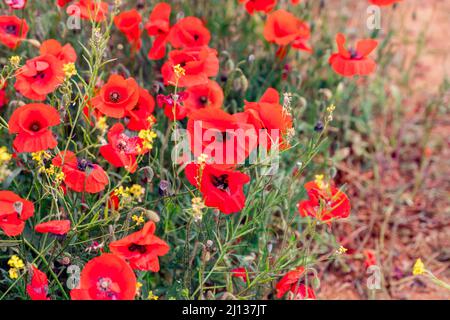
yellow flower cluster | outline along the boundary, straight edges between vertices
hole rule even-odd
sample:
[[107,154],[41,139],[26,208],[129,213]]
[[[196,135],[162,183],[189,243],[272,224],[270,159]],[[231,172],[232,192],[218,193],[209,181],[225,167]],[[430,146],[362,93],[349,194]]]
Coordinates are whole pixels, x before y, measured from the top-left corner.
[[201,197],[195,197],[191,199],[192,203],[192,210],[193,216],[195,221],[201,221],[203,216],[203,209],[206,207]]
[[142,212],[140,216],[136,215],[134,215],[133,214],[132,219],[138,227],[140,225],[146,222],[145,221],[145,220],[143,216],[143,214]]
[[113,192],[114,195],[120,198],[120,201],[121,205],[131,204],[135,201],[140,202],[142,201],[142,198],[145,193],[145,188],[137,184],[134,184],[130,187],[125,187],[121,186],[115,189]]
[[326,120],[331,121],[333,120],[333,113],[335,109],[336,108],[334,104],[332,104],[328,107],[327,107],[328,119]]
[[340,246],[336,251],[336,253],[337,255],[341,255],[345,254],[348,250],[348,249],[342,246]]
[[324,189],[328,187],[328,184],[324,182],[324,175],[315,175],[315,182],[320,189]]
[[103,134],[108,128],[107,121],[107,117],[105,116],[101,116],[97,121],[95,125],[96,128],[99,129]]
[[21,58],[20,56],[11,56],[9,59],[10,64],[15,68],[18,68],[20,64]]
[[8,265],[10,266],[9,273],[9,277],[12,279],[16,279],[20,276],[19,275],[20,270],[25,268],[25,265],[22,259],[20,259],[17,255],[13,255],[8,261]]
[[63,70],[65,74],[66,79],[68,79],[77,74],[77,70],[75,64],[73,63],[68,63],[63,65]]
[[3,146],[4,147],[0,147],[0,182],[3,182],[5,178],[9,176],[11,173],[11,171],[7,168],[8,164],[12,157],[12,155],[8,152],[7,148]]
[[184,68],[179,64],[178,64],[173,67],[173,70],[177,79],[178,79],[182,76],[184,76],[186,72]]
[[38,152],[32,153],[32,159],[37,163],[38,167],[38,172],[47,174],[48,176],[53,178],[56,184],[58,184],[58,185],[64,180],[65,176],[61,169],[51,164],[47,167],[46,166],[44,161],[49,160],[50,160],[52,156],[49,152],[44,151],[40,151]]
[[425,268],[424,264],[420,258],[418,259],[417,259],[413,267],[413,275],[421,275],[425,272]]
[[154,140],[157,136],[155,132],[153,130],[149,129],[145,130],[141,130],[138,135],[142,140],[142,147],[147,150],[151,150],[153,148],[153,144]]
[[159,296],[153,294],[153,291],[150,291],[147,298],[149,300],[158,300],[159,298]]

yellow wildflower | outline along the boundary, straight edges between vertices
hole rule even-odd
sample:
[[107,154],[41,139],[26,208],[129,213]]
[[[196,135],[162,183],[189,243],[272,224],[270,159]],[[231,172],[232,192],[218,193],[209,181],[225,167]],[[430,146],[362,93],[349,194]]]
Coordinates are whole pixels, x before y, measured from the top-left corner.
[[425,267],[421,259],[419,258],[418,258],[415,263],[413,267],[413,275],[422,275],[425,271]]
[[159,298],[159,296],[153,294],[153,291],[150,291],[148,295],[148,298],[146,299],[151,300],[158,300]]
[[134,215],[133,214],[132,219],[136,224],[138,226],[144,223],[145,221],[144,217],[143,219],[143,214],[139,215],[141,216]]
[[185,69],[179,64],[178,64],[173,67],[173,70],[177,79],[181,78],[180,77],[185,75]]
[[149,129],[147,130],[141,130],[138,135],[142,140],[142,146],[144,149],[151,150],[153,147],[153,142],[157,135],[155,132]]
[[131,196],[138,200],[140,200],[142,196],[143,196],[145,192],[145,188],[137,184],[133,184],[129,190],[129,194],[130,192]]
[[342,246],[341,246],[336,250],[336,254],[339,255],[341,255],[347,252],[348,250],[348,249]]
[[17,279],[19,275],[19,270],[15,268],[10,268],[9,271],[9,277],[12,279]]
[[95,127],[101,131],[104,132],[106,131],[108,127],[107,124],[107,117],[105,116],[101,116],[97,121]]
[[320,174],[322,175],[315,175],[315,182],[320,189],[323,189],[327,187],[327,185],[324,181],[324,175]]
[[0,148],[0,165],[1,165],[9,161],[12,157],[12,155],[8,153],[7,147],[3,146],[1,147]]
[[64,74],[65,72],[65,77],[68,79],[77,74],[77,71],[74,63],[66,63],[68,64],[64,64],[63,68]]
[[20,269],[24,268],[25,266],[25,265],[22,259],[20,259],[17,255],[13,255],[8,261],[8,265],[13,268]]
[[21,60],[21,57],[19,56],[11,56],[9,59],[10,64],[14,67],[17,68],[18,68]]
[[195,197],[191,200],[192,202],[192,210],[193,216],[195,221],[201,221],[202,219],[203,213],[203,209],[206,207],[201,197]]

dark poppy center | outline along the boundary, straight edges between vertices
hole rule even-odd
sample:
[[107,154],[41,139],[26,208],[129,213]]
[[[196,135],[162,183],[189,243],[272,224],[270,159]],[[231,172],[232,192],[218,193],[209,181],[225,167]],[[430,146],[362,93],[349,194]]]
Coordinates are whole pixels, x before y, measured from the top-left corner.
[[120,99],[120,94],[117,92],[112,92],[110,95],[110,100],[115,103],[117,103]]
[[199,38],[199,35],[195,34],[193,37],[196,42]]
[[205,105],[208,103],[208,98],[205,96],[201,96],[199,99],[200,104],[204,106]]
[[127,142],[124,140],[118,140],[118,141],[116,145],[117,149],[121,150],[119,151],[123,151],[125,150],[127,146]]
[[78,170],[85,172],[88,168],[93,168],[93,164],[89,161],[84,159],[78,159],[77,162],[77,166]]
[[45,72],[37,72],[37,74],[32,78],[37,79],[44,79],[46,76]]
[[352,59],[361,59],[361,56],[357,50],[353,48],[350,48],[349,51],[351,60]]
[[180,64],[180,65],[183,69],[186,65],[186,62],[184,61],[183,60]]
[[6,33],[11,34],[16,34],[17,32],[17,26],[15,25],[10,25],[6,26]]
[[30,125],[29,129],[34,132],[38,132],[41,128],[41,126],[39,122],[34,122]]
[[211,181],[213,185],[217,188],[221,190],[227,190],[229,186],[228,176],[227,174],[223,174],[219,176],[211,176]]
[[143,254],[147,252],[146,246],[133,243],[128,248],[128,249],[130,252],[134,252],[136,251],[140,253],[141,254]]

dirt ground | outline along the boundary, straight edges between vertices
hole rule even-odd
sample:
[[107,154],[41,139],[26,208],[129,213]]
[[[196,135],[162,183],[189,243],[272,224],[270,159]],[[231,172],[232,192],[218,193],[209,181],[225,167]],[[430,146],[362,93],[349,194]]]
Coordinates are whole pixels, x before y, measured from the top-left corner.
[[[445,76],[450,77],[450,43],[448,39],[450,4],[449,0],[405,0],[394,9],[385,7],[382,12],[383,28],[397,28],[395,39],[396,53],[392,58],[395,63],[412,62],[411,76],[402,92],[404,112],[399,124],[394,124],[392,119],[376,119],[372,128],[384,139],[389,140],[391,134],[397,134],[399,143],[396,149],[387,148],[373,155],[376,164],[372,170],[363,169],[355,162],[349,161],[341,165],[342,181],[348,184],[348,193],[353,202],[353,220],[336,228],[333,232],[347,241],[343,245],[349,249],[348,254],[340,261],[323,269],[321,275],[323,284],[318,295],[323,299],[365,299],[373,297],[380,299],[450,299],[450,292],[433,284],[428,279],[412,276],[411,271],[415,260],[420,257],[430,271],[443,280],[450,282],[450,122],[449,111],[450,93],[446,92],[444,101],[439,107],[448,109],[439,116],[428,112],[426,106],[436,96]],[[383,275],[382,289],[369,293],[366,284],[369,276],[363,263],[364,259],[362,252],[368,249],[373,250]],[[423,36],[423,50],[417,53],[418,41]],[[428,138],[425,129],[428,118],[431,129]],[[358,10],[364,13],[364,1],[359,1]],[[426,138],[425,149],[421,148],[419,142]],[[393,127],[401,128],[397,133]],[[398,81],[404,80],[398,74]]]

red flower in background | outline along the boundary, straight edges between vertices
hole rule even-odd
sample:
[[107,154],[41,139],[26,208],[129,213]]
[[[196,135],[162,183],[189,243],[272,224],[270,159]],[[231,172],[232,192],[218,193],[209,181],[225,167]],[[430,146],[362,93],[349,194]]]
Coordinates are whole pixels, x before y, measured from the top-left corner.
[[57,146],[57,142],[50,129],[48,128],[60,124],[60,116],[56,109],[48,105],[42,104],[27,104],[15,109],[9,121],[9,132],[12,134],[17,134],[13,144],[14,148],[17,152],[36,152],[54,148]]
[[184,106],[184,102],[188,96],[187,92],[183,91],[176,94],[170,94],[166,96],[161,94],[157,95],[157,102],[159,107],[164,109],[164,113],[171,121],[184,119],[188,115],[188,110]]
[[105,253],[98,257],[91,259],[84,267],[80,276],[80,284],[79,289],[73,289],[70,293],[72,300],[134,300],[136,293],[136,277],[130,266],[121,258],[113,254]]
[[142,21],[142,17],[138,11],[134,9],[127,11],[125,11],[114,17],[114,22],[116,26],[126,37],[128,41],[132,46],[132,50],[138,51],[141,47],[142,43],[141,36],[142,32],[140,28],[140,25]]
[[1,108],[8,103],[8,99],[6,95],[6,89],[5,91],[6,83],[5,86],[2,88],[0,88],[0,108]]
[[136,270],[146,270],[154,272],[158,272],[160,269],[158,257],[166,255],[170,249],[166,242],[154,235],[156,228],[154,222],[150,221],[144,225],[142,230],[133,233],[117,241],[110,243],[109,247],[112,253],[113,253],[129,262],[131,267]]
[[45,54],[26,61],[25,65],[16,71],[16,78],[15,89],[18,91],[28,99],[41,101],[45,100],[48,94],[53,92],[64,80],[63,62],[54,56],[49,54]]
[[84,159],[77,159],[74,153],[69,151],[59,153],[52,161],[53,165],[58,167],[62,167],[62,171],[65,175],[64,182],[68,188],[76,192],[97,193],[103,191],[108,183],[108,177],[104,170],[98,165]]
[[109,144],[100,147],[100,154],[112,165],[116,167],[123,167],[131,173],[135,172],[137,168],[136,156],[144,153],[148,151],[143,149],[142,144],[142,139],[138,137],[129,137],[124,132],[125,128],[121,123],[117,123],[111,127],[108,133],[108,140]]
[[365,257],[365,259],[364,264],[366,269],[373,265],[377,265],[376,257],[374,251],[372,250],[364,250],[363,253]]
[[199,164],[189,163],[185,169],[185,174],[189,182],[198,189],[202,193],[206,206],[216,208],[225,214],[235,213],[241,211],[245,205],[245,195],[243,191],[243,186],[250,182],[250,177],[247,175],[238,171],[223,168],[223,166],[217,166],[209,164]]
[[29,29],[27,23],[25,19],[20,19],[15,16],[0,16],[0,42],[12,49],[16,48],[24,38],[26,38]]
[[231,270],[232,274],[233,277],[240,278],[244,281],[247,282],[247,272],[245,268],[244,267],[240,267]]
[[53,220],[47,222],[41,223],[35,226],[35,231],[39,233],[49,233],[57,235],[63,235],[67,234],[70,230],[71,226],[71,224],[70,220]]
[[149,36],[155,37],[152,47],[148,54],[149,59],[153,60],[157,60],[163,58],[166,52],[167,37],[170,30],[170,20],[171,6],[168,4],[163,2],[157,4],[154,8],[150,15],[149,20],[145,26],[146,29]]
[[382,6],[388,6],[395,3],[401,2],[403,0],[369,0],[370,3],[375,5]]
[[277,4],[277,0],[239,0],[240,3],[245,3],[245,7],[247,11],[249,14],[253,14],[255,10],[256,11],[261,11],[267,13],[271,11],[276,5]]
[[204,84],[208,83],[208,78],[211,77],[216,76],[219,70],[219,62],[216,50],[205,46],[206,47],[193,48],[189,48],[181,50],[175,50],[170,52],[168,61],[165,62],[161,70],[165,84],[176,84],[176,77],[173,68],[176,65],[180,65],[185,71],[185,75],[181,76],[178,81],[178,87],[187,87]]
[[63,7],[67,4],[71,2],[73,0],[57,0],[56,2],[59,7]]
[[[67,8],[67,13],[70,15],[74,15],[79,13],[80,18],[87,20],[93,20],[96,22],[101,22],[106,19],[106,16],[108,12],[108,4],[102,1],[98,2],[95,0],[81,0]],[[74,10],[74,6],[78,6],[79,10]]]
[[48,293],[48,280],[46,274],[41,271],[33,265],[31,268],[32,277],[30,283],[26,285],[26,290],[31,300],[51,300],[47,297]]
[[342,76],[349,77],[357,75],[364,76],[373,73],[376,68],[376,62],[367,56],[377,47],[378,41],[371,39],[358,40],[356,44],[356,49],[352,48],[348,50],[345,47],[346,38],[343,34],[339,33],[336,37],[336,41],[338,46],[338,52],[331,55],[329,62],[335,72]]
[[70,63],[74,63],[77,59],[77,55],[74,49],[71,44],[65,44],[63,47],[60,42],[54,39],[50,39],[43,42],[40,47],[40,54],[43,55],[49,54],[54,56],[60,60],[64,64]]
[[27,0],[5,0],[5,2],[11,9],[18,10],[24,9],[27,3]]
[[299,4],[301,0],[291,0],[291,3],[294,5]]
[[139,98],[137,103],[132,109],[127,111],[125,116],[128,118],[127,129],[137,131],[146,130],[152,127],[155,122],[155,117],[152,115],[154,110],[155,105],[155,101],[153,97],[148,93],[148,91],[142,88],[139,88]]
[[221,108],[224,100],[224,96],[223,91],[219,84],[212,80],[210,80],[205,84],[189,87],[186,91],[188,95],[186,101],[185,99],[184,105],[188,112],[188,114],[197,110],[205,108]]
[[[248,117],[247,122],[251,123],[255,128],[257,130],[259,143],[266,147],[269,151],[273,143],[277,141],[281,149],[284,149],[288,147],[285,137],[290,129],[293,127],[292,117],[283,108],[279,103],[280,99],[278,92],[272,88],[268,88],[261,98],[259,102],[251,102],[245,101],[245,113]],[[265,133],[265,137],[261,136]]]
[[303,200],[298,203],[298,208],[300,215],[304,217],[309,216],[314,217],[321,221],[329,223],[331,219],[347,218],[350,213],[350,203],[346,194],[330,184],[325,183],[320,179],[316,179],[316,181],[311,181],[305,184],[305,188],[309,197],[309,200]]
[[237,114],[231,115],[221,109],[213,108],[204,108],[191,113],[188,120],[187,129],[189,133],[190,144],[191,150],[196,157],[205,154],[217,164],[224,164],[233,165],[244,162],[257,145],[257,134],[253,125],[242,121],[242,114]]
[[209,30],[205,27],[203,22],[199,18],[190,16],[179,20],[171,29],[168,36],[168,40],[174,48],[180,48],[199,47],[208,45],[211,38]]
[[268,42],[275,43],[281,47],[276,54],[281,58],[283,58],[287,51],[286,46],[291,45],[295,49],[312,52],[311,48],[307,46],[306,42],[310,37],[310,29],[308,25],[301,20],[295,17],[294,15],[287,11],[281,9],[269,14],[263,32],[265,38]]
[[10,191],[0,191],[0,228],[6,235],[10,237],[17,236],[21,234],[25,226],[25,221],[34,215],[34,206],[32,202],[21,198],[16,194]]
[[305,271],[304,267],[299,267],[294,270],[290,271],[277,283],[276,288],[277,292],[276,294],[277,298],[281,298],[288,292],[292,293],[295,300],[304,299],[316,299],[315,293],[312,288],[306,286],[300,283],[300,280],[303,275]]
[[139,87],[136,81],[132,78],[125,79],[119,75],[111,75],[107,83],[103,86],[98,94],[91,101],[93,107],[96,108],[105,115],[115,118],[121,118],[125,116],[127,111],[132,110],[138,102],[139,98]]

